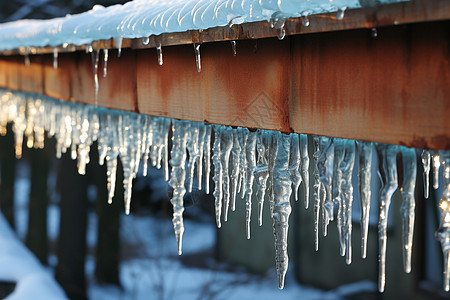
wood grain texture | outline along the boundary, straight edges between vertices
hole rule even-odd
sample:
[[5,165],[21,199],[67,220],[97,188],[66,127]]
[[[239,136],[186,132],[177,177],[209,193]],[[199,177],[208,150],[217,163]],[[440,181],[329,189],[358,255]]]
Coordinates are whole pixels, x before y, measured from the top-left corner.
[[[163,47],[163,66],[158,66],[156,49],[124,49],[121,58],[117,58],[116,51],[110,51],[107,78],[102,77],[102,55],[99,66],[99,106],[138,112],[145,114],[234,126],[241,126],[355,139],[433,149],[450,149],[450,20],[379,28],[377,38],[371,37],[370,30],[364,29],[291,36],[281,41],[275,38],[237,41],[237,56],[233,56],[230,42],[207,43],[200,46],[202,72],[197,72],[193,45]],[[42,67],[36,66],[35,74],[24,65],[22,56],[0,57],[0,85],[15,90],[39,91],[41,86],[44,94],[56,98],[94,104],[95,98],[91,54],[80,52],[60,54],[59,69],[53,70],[50,56],[42,55]],[[32,58],[32,64],[40,61]]]

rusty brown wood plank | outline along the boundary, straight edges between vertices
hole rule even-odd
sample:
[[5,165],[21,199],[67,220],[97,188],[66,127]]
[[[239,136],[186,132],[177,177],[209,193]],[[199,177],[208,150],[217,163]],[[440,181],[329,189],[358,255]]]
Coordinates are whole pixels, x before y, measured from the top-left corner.
[[193,46],[184,46],[168,47],[163,50],[164,66],[157,65],[156,50],[138,51],[138,99],[139,111],[146,114],[163,115],[183,119],[254,128],[264,128],[285,131],[289,131],[288,114],[289,84],[289,41],[259,40],[256,49],[253,41],[246,41],[239,45],[238,55],[233,57],[230,42],[210,44],[206,44],[201,47],[201,73],[197,72]]
[[291,125],[294,131],[348,138],[355,138],[385,143],[402,144],[415,147],[450,149],[450,103],[449,22],[443,23],[418,24],[405,27],[395,27],[379,31],[379,38],[371,38],[366,31],[354,31],[305,36],[293,39],[293,82],[291,102]]
[[[202,73],[197,72],[193,45],[183,45],[163,48],[164,65],[159,67],[155,49],[124,49],[121,59],[116,57],[117,51],[111,51],[106,79],[101,76],[102,63],[99,64],[99,106],[139,112],[146,114],[235,126],[305,133],[437,149],[450,149],[450,68],[449,64],[450,22],[444,21],[380,28],[378,38],[372,38],[368,30],[353,30],[287,37],[283,42],[275,38],[240,41],[237,46],[237,56],[233,56],[230,42],[207,43],[201,46]],[[91,54],[77,52],[60,55],[59,69],[53,70],[51,55],[42,56],[43,84],[37,76],[32,86],[44,86],[43,92],[52,97],[94,104],[94,88]],[[32,71],[24,72],[25,67],[22,56],[0,57],[0,86],[21,90],[23,86],[21,74],[28,74],[28,80],[32,79]]]
[[[328,13],[309,16],[310,26],[302,26],[302,18],[290,18],[285,23],[286,35],[294,35],[355,29],[379,27],[424,22],[446,20],[450,19],[450,0],[413,0],[411,1],[382,5],[376,8],[355,9],[346,11],[344,19],[338,20],[335,13]],[[167,33],[156,36],[150,36],[148,45],[144,45],[141,39],[123,39],[122,48],[131,47],[135,49],[152,48],[160,45],[167,46],[235,40],[258,39],[277,36],[277,30],[271,27],[267,21],[258,21],[260,22],[247,23],[231,26],[220,26],[204,30],[191,30],[183,32]],[[113,39],[96,41],[92,44],[94,48],[117,48]],[[36,54],[44,54],[53,53],[53,48],[49,47],[29,48]],[[85,46],[72,46],[65,48],[59,47],[59,51],[63,52],[84,50]],[[21,54],[25,53],[26,48],[9,51],[5,51],[1,54],[6,55]]]

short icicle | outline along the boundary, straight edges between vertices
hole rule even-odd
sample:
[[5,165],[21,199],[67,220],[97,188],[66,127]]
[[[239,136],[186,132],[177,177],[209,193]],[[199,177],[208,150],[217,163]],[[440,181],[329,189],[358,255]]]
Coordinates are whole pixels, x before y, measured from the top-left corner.
[[401,208],[402,222],[402,236],[403,264],[404,270],[407,274],[411,272],[411,260],[414,228],[415,212],[415,198],[414,194],[416,179],[417,168],[416,155],[416,149],[403,147],[401,149],[403,165],[403,182],[401,190],[402,197],[403,199]]
[[214,167],[214,171],[213,180],[215,185],[213,194],[215,199],[215,206],[216,224],[218,228],[221,228],[221,219],[222,207],[223,191],[222,164],[221,139],[221,132],[225,126],[217,125],[214,128],[214,139],[213,156],[212,158]]
[[177,243],[178,254],[182,255],[182,239],[184,230],[183,219],[184,206],[183,201],[183,197],[186,191],[184,184],[186,175],[185,167],[186,155],[186,146],[188,142],[188,131],[190,125],[188,121],[173,120],[173,138],[172,140],[173,144],[171,152],[170,167],[171,165],[171,177],[168,184],[173,188],[173,195],[171,201],[173,208],[173,218],[172,220]]
[[245,203],[246,211],[246,235],[247,239],[250,239],[250,228],[252,205],[252,197],[253,189],[252,189],[254,178],[254,172],[256,165],[256,155],[255,151],[256,145],[256,132],[249,132],[246,147],[246,159],[247,163],[246,174],[246,186],[245,190],[246,190],[244,199]]
[[429,175],[431,168],[431,155],[430,151],[426,150],[423,150],[421,156],[423,167],[423,176],[424,192],[424,196],[427,200],[429,196],[429,188],[430,184]]
[[361,227],[361,254],[362,258],[366,258],[367,252],[367,241],[369,224],[371,197],[371,178],[372,168],[373,146],[371,142],[357,141],[359,157],[359,194],[361,210],[361,217],[360,221]]
[[199,72],[201,72],[201,59],[200,48],[200,44],[193,44],[194,48],[196,63],[198,73]]
[[269,133],[265,130],[257,129],[257,140],[256,144],[257,154],[257,161],[255,169],[255,176],[256,196],[258,203],[258,225],[262,227],[263,219],[263,212],[264,200],[267,184],[268,176],[269,178],[268,165],[269,143],[268,144]]
[[450,151],[440,151],[441,158],[444,164],[443,176],[444,180],[444,185],[442,197],[439,203],[440,215],[441,220],[439,228],[436,232],[435,235],[438,241],[440,241],[443,255],[443,287],[446,292],[450,291]]
[[383,182],[384,186],[380,193],[380,198],[379,221],[378,227],[379,251],[379,269],[378,288],[379,292],[384,292],[386,280],[385,274],[387,239],[388,214],[392,196],[398,186],[398,180],[396,158],[398,151],[398,146],[382,144],[377,144],[377,150],[382,160],[382,166],[384,174]]
[[156,47],[158,61],[158,65],[162,66],[163,64],[163,60],[162,47],[160,43],[159,46]]
[[53,67],[54,69],[58,69],[58,48],[56,47],[54,48],[53,49]]
[[231,151],[233,144],[233,136],[231,127],[225,126],[221,133],[221,139],[220,143],[221,151],[222,180],[223,185],[222,189],[223,193],[224,219],[226,223],[228,219],[228,214],[230,199],[230,189],[229,166],[229,160]]
[[118,51],[118,57],[120,57],[121,56],[122,46],[123,37],[115,37],[114,40],[116,47]]
[[107,67],[109,52],[108,54],[108,49],[104,48],[106,49],[103,49],[103,77],[106,78],[107,76]]
[[301,170],[302,180],[305,192],[304,205],[306,210],[309,206],[309,164],[310,162],[308,152],[308,139],[306,134],[300,134],[300,144],[301,166]]
[[92,61],[92,67],[94,79],[95,97],[95,106],[98,106],[98,99],[99,85],[98,74],[99,54],[99,48],[91,53]]
[[288,168],[289,164],[289,155],[291,139],[289,135],[284,135],[284,133],[278,143],[278,150],[276,156],[273,172],[273,192],[274,196],[273,221],[273,227],[275,244],[276,258],[275,256],[278,281],[278,289],[284,289],[284,281],[288,266],[288,255],[287,248],[288,236],[289,218],[291,211],[290,199],[291,193],[291,182]]

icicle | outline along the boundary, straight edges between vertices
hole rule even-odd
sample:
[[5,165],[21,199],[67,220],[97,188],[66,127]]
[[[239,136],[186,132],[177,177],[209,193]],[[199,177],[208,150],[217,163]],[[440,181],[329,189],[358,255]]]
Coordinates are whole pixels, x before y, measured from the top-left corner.
[[197,70],[199,72],[201,72],[201,63],[200,48],[200,44],[193,44],[194,46],[195,56],[196,60]]
[[152,146],[153,140],[153,131],[152,122],[151,118],[147,116],[144,123],[145,123],[143,133],[143,142],[142,146],[143,162],[143,176],[147,176],[148,172],[148,161],[150,154],[150,147]]
[[247,148],[246,147],[249,130],[246,128],[238,128],[239,139],[239,143],[241,148],[240,157],[240,161],[239,165],[240,165],[239,175],[238,190],[241,194],[241,197],[244,198],[246,191],[246,171],[247,167],[246,152],[243,150]]
[[159,46],[156,47],[158,60],[158,63],[161,67],[163,64],[163,60],[162,47],[160,43]]
[[22,148],[24,132],[26,128],[26,117],[25,112],[26,108],[25,101],[24,99],[19,99],[17,105],[16,112],[15,112],[13,128],[15,143],[15,154],[17,159],[20,159],[22,156]]
[[288,169],[289,159],[290,143],[291,139],[289,135],[283,135],[279,141],[273,172],[273,191],[274,197],[273,220],[273,225],[275,244],[276,258],[275,256],[278,281],[278,289],[284,289],[284,280],[288,265],[287,241],[288,237],[289,218],[291,211],[290,201],[291,189],[291,183]]
[[278,149],[280,142],[282,138],[282,134],[280,132],[272,131],[271,130],[269,138],[269,147],[268,166],[268,170],[269,174],[268,179],[267,194],[270,207],[271,216],[273,217],[275,199],[274,201],[274,168],[276,161]]
[[54,69],[58,69],[58,48],[54,47],[56,48],[53,48],[53,67]]
[[285,26],[286,16],[281,13],[280,11],[273,13],[270,20],[270,24],[271,28],[275,28],[277,31],[277,35],[279,40],[280,40],[284,39],[285,35],[285,31],[284,26]]
[[249,132],[245,150],[246,154],[247,167],[246,168],[246,182],[245,195],[244,199],[246,208],[246,233],[247,239],[250,239],[250,227],[252,204],[252,195],[253,191],[252,189],[254,178],[254,172],[256,165],[256,155],[255,151],[256,143],[256,132]]
[[230,184],[229,171],[229,162],[230,154],[233,144],[233,136],[231,127],[223,127],[221,133],[221,139],[220,143],[221,151],[221,155],[220,160],[221,158],[222,174],[222,180],[223,188],[222,186],[223,193],[224,215],[224,221],[226,222],[228,219],[228,213],[230,198],[230,187],[229,189]]
[[339,20],[343,20],[345,15],[345,10],[346,12],[347,7],[343,6],[344,7],[340,7],[338,10],[337,15],[337,19]]
[[259,226],[262,226],[263,218],[263,211],[264,199],[267,185],[267,181],[269,176],[268,167],[269,144],[268,142],[269,134],[266,130],[257,129],[257,138],[256,147],[258,155],[257,161],[254,174],[255,172],[256,197],[258,201],[258,222]]
[[171,173],[171,177],[168,184],[173,188],[173,195],[171,201],[173,208],[173,218],[172,220],[178,247],[178,254],[182,255],[182,238],[184,230],[183,219],[183,213],[184,209],[183,202],[183,197],[186,191],[184,186],[186,171],[185,173],[186,148],[188,133],[190,123],[186,121],[173,120],[173,144],[171,154],[170,164],[172,168]]
[[30,58],[28,53],[25,53],[24,56],[24,62],[25,66],[28,66],[26,67],[30,66]]
[[303,186],[304,184],[305,194],[304,203],[305,209],[308,209],[309,205],[309,163],[308,146],[307,135],[305,134],[300,134],[300,143],[301,165],[301,171]]
[[403,163],[403,182],[401,192],[403,200],[401,208],[402,222],[402,237],[403,259],[403,266],[406,273],[411,273],[411,259],[414,228],[415,212],[415,199],[414,194],[417,170],[416,153],[415,149],[411,148],[402,147],[401,151]]
[[429,196],[429,174],[431,167],[431,155],[430,151],[426,150],[423,150],[421,155],[423,166],[423,174],[424,192],[424,196],[427,200]]
[[440,161],[440,157],[438,152],[436,152],[433,156],[433,187],[434,189],[438,189],[439,187],[439,171],[441,163]]
[[189,140],[189,143],[187,143],[187,147],[189,155],[188,170],[189,170],[188,185],[188,191],[192,193],[192,189],[194,178],[195,163],[197,165],[197,170],[199,167],[199,163],[198,163],[200,156],[198,141],[199,135],[199,123],[195,122],[192,122],[187,132]]
[[204,141],[204,146],[203,151],[204,155],[205,167],[205,194],[209,194],[210,190],[209,185],[210,187],[210,163],[211,159],[210,154],[211,154],[210,150],[211,146],[211,132],[212,128],[211,125],[205,125],[206,129]]
[[243,149],[241,149],[239,138],[239,129],[235,130],[233,130],[233,146],[231,150],[231,159],[232,165],[230,179],[231,177],[231,201],[230,205],[232,211],[235,211],[235,205],[238,185],[240,165],[240,154]]
[[99,49],[95,50],[97,51],[92,52],[92,56],[93,74],[94,78],[95,96],[95,106],[98,106],[98,95],[99,87],[98,72],[99,54]]
[[116,47],[118,50],[118,57],[122,56],[121,55],[121,52],[123,37],[115,37],[114,39]]
[[81,123],[80,126],[79,145],[77,155],[78,160],[77,163],[78,173],[81,175],[85,175],[86,171],[86,164],[88,163],[89,149],[89,143],[88,139],[89,137],[88,133],[89,129],[89,125],[88,106],[85,106],[81,114],[79,119]]
[[398,146],[390,145],[380,144],[376,146],[382,159],[382,165],[384,176],[383,180],[384,182],[384,186],[380,193],[380,198],[379,221],[378,227],[379,239],[379,270],[378,289],[380,292],[384,292],[386,278],[385,277],[386,250],[387,244],[387,234],[388,214],[392,196],[398,186],[396,158],[398,151]]
[[371,197],[371,182],[373,147],[372,143],[368,142],[361,141],[357,141],[359,156],[359,194],[361,210],[361,217],[360,221],[361,227],[361,254],[362,258],[366,258],[367,250],[367,241],[369,224]]
[[319,179],[318,160],[321,155],[320,147],[319,145],[320,141],[320,137],[314,135],[313,139],[314,147],[314,151],[313,156],[315,169],[314,167],[314,245],[315,251],[318,251],[319,239],[319,222],[320,204],[320,200],[321,183]]
[[221,144],[220,146],[221,140],[221,132],[225,126],[216,125],[218,126],[214,126],[215,139],[214,142],[213,154],[214,174],[213,178],[215,186],[213,194],[215,198],[215,206],[216,224],[219,229],[221,226],[221,218],[222,206],[223,190],[222,192],[223,185],[223,181],[222,174],[223,176],[222,165],[222,159]]
[[441,220],[439,228],[435,234],[436,238],[440,241],[443,254],[443,287],[446,292],[450,291],[450,151],[439,151],[444,165],[443,177],[444,179],[444,185],[442,197],[439,203],[440,214]]
[[197,171],[198,189],[201,190],[202,188],[203,165],[204,153],[204,146],[206,131],[206,126],[202,123],[200,123],[199,128],[199,133],[197,143],[198,143],[199,155]]
[[291,144],[289,162],[289,169],[291,181],[292,182],[295,201],[298,201],[298,192],[302,179],[300,171],[301,167],[299,141],[299,135],[295,133],[291,133]]
[[168,161],[168,136],[170,128],[171,122],[169,118],[154,117],[156,118],[152,118],[153,136],[152,147],[150,155],[153,166],[159,168],[163,167],[164,173],[164,178],[167,182],[169,180]]
[[346,263],[350,264],[352,260],[352,248],[351,244],[352,228],[352,213],[353,193],[352,176],[354,164],[355,156],[355,142],[352,140],[347,140],[344,142],[345,148],[345,155],[343,160],[340,166],[342,173],[342,201],[344,204],[345,209],[344,214],[344,236],[346,247]]
[[343,162],[345,154],[345,139],[335,138],[334,141],[335,151],[334,160],[333,183],[333,201],[338,204],[337,223],[337,227],[339,236],[340,250],[340,255],[345,257],[346,251],[346,245],[344,233],[344,225],[346,206],[345,208],[346,202],[343,201],[342,189],[343,179],[342,177],[343,173]]
[[109,53],[108,51],[110,50],[106,49],[103,49],[104,58],[103,61],[103,77],[106,78],[107,74],[107,66]]
[[236,45],[236,41],[232,40],[233,41],[230,41],[232,49],[233,56],[236,56],[237,54]]
[[334,150],[333,139],[328,137],[320,137],[319,142],[319,146],[321,150],[321,154],[317,162],[317,166],[319,173],[319,181],[321,182],[320,201],[322,208],[322,223],[323,235],[326,236],[327,234],[327,227],[330,221],[332,221],[334,216],[333,215],[334,205],[333,205],[331,189],[332,184],[333,170]]

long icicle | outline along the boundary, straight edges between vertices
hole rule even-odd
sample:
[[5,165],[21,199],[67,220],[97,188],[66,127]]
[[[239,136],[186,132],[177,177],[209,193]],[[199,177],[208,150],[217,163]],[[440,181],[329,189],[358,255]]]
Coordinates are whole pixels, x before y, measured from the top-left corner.
[[319,143],[321,138],[318,136],[313,137],[314,148],[314,152],[313,156],[314,162],[314,215],[314,248],[317,252],[319,248],[319,225],[320,203],[320,199],[321,183],[319,180],[318,160],[321,154]]
[[386,280],[385,274],[387,239],[388,214],[392,196],[398,186],[396,158],[398,151],[398,146],[382,144],[378,144],[377,149],[382,159],[382,167],[384,174],[384,186],[380,194],[380,201],[379,220],[378,229],[379,237],[378,235],[379,243],[379,268],[378,289],[380,292],[384,292]]
[[213,194],[215,199],[215,206],[216,224],[218,228],[221,228],[221,220],[222,204],[223,192],[222,187],[223,189],[222,166],[222,162],[221,158],[222,156],[221,147],[220,142],[221,144],[221,131],[223,130],[223,126],[217,124],[214,128],[214,134],[215,132],[214,140],[213,157],[212,157],[214,168],[214,173],[213,180],[215,185]]
[[429,175],[431,168],[431,155],[430,151],[426,150],[423,150],[421,156],[423,167],[423,178],[424,192],[424,196],[427,200],[429,196],[429,188],[430,184]]
[[339,238],[340,248],[340,255],[345,257],[346,250],[346,246],[344,232],[345,206],[345,202],[343,201],[342,188],[342,182],[343,184],[342,175],[342,169],[341,165],[344,159],[345,153],[345,139],[336,138],[334,139],[335,153],[334,160],[333,183],[333,201],[337,203],[338,205],[337,222],[337,226]]
[[373,146],[371,142],[357,141],[359,156],[359,195],[361,210],[361,216],[360,220],[361,228],[361,254],[362,258],[366,258],[367,252],[367,241],[369,224],[371,197],[371,178],[372,168]]
[[230,199],[230,189],[229,166],[229,160],[231,151],[233,144],[233,139],[232,128],[227,126],[228,127],[224,127],[221,133],[221,139],[220,143],[221,151],[222,178],[223,186],[222,188],[223,192],[224,218],[225,223],[228,219],[228,214]]
[[333,220],[333,213],[334,207],[332,199],[332,195],[331,191],[333,171],[334,150],[333,139],[331,138],[322,136],[319,143],[321,151],[321,155],[318,159],[317,163],[319,174],[319,180],[321,183],[320,202],[322,206],[322,225],[323,235],[326,236],[327,234],[327,227],[329,222]]
[[345,203],[344,233],[344,237],[346,246],[346,263],[349,264],[352,262],[352,248],[351,244],[352,230],[352,213],[353,193],[352,176],[354,164],[355,156],[355,142],[352,140],[345,140],[345,154],[342,164],[341,162],[342,180],[342,191],[343,203]]
[[291,193],[291,182],[288,168],[289,164],[289,155],[291,139],[289,135],[282,135],[278,143],[278,149],[275,161],[273,173],[273,191],[274,197],[273,220],[273,226],[275,243],[276,259],[276,266],[278,281],[278,289],[284,289],[284,280],[288,265],[287,241],[288,237],[289,218],[291,211],[290,199]]
[[407,274],[411,272],[411,259],[414,228],[415,212],[415,198],[414,194],[417,170],[416,153],[416,149],[410,148],[402,147],[401,151],[403,164],[403,182],[401,192],[403,200],[401,208],[402,222],[402,236],[403,264],[404,270]]
[[[173,147],[172,145],[170,164],[171,168],[171,177],[168,184],[173,188],[173,195],[171,201],[173,208],[173,218],[172,220],[177,243],[178,254],[182,255],[182,239],[184,230],[183,219],[184,206],[183,201],[183,197],[186,191],[184,184],[186,175],[185,167],[186,155],[186,149],[188,134],[190,123],[187,121],[174,120],[173,123]],[[194,141],[190,140],[191,144]]]
[[440,155],[441,155],[444,166],[443,176],[444,180],[444,188],[442,197],[439,203],[440,214],[441,220],[439,228],[435,234],[436,238],[440,241],[443,255],[443,287],[446,292],[450,291],[450,151],[440,151]]
[[210,193],[210,175],[211,167],[210,169],[211,157],[211,138],[212,126],[210,125],[205,125],[205,131],[204,142],[203,147],[204,145],[203,152],[204,156],[205,180],[205,193],[208,194]]
[[298,201],[298,191],[302,180],[301,171],[300,149],[299,140],[299,135],[295,133],[290,134],[291,139],[289,163],[289,170],[293,187],[294,196],[296,201]]
[[236,196],[237,194],[239,176],[240,164],[240,156],[241,148],[239,138],[239,129],[237,130],[233,130],[233,145],[231,151],[231,156],[232,166],[230,178],[231,178],[231,201],[230,205],[232,211],[235,211]]

